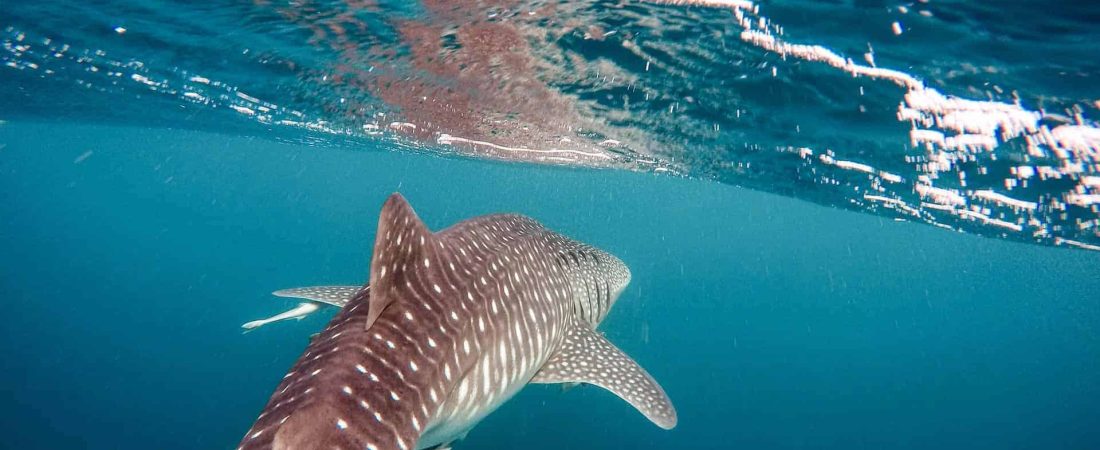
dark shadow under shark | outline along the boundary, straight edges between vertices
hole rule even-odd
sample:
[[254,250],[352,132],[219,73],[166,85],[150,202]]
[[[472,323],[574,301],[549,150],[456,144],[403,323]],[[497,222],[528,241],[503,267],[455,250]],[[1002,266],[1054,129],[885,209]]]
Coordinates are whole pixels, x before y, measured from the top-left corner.
[[595,331],[631,278],[627,266],[612,255],[549,230],[530,218],[517,215],[490,215],[466,220],[435,234],[426,228],[403,197],[396,193],[387,200],[380,215],[368,285],[361,288],[335,286],[276,291],[276,295],[304,298],[311,301],[267,321],[302,316],[319,308],[315,301],[343,307],[289,371],[241,443],[240,449],[331,449],[406,450],[449,446],[528,383],[588,383],[607,389],[628,402],[655,424],[669,430],[677,424],[676,411],[663,390],[645,370]]

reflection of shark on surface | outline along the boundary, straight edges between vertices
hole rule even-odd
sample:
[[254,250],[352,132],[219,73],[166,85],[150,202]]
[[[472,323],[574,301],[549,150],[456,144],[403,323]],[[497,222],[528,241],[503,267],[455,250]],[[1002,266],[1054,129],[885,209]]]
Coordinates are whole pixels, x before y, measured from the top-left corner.
[[677,413],[661,387],[640,366],[595,330],[631,279],[629,270],[617,257],[549,230],[531,219],[516,215],[491,215],[470,219],[436,233],[429,231],[399,194],[386,201],[380,216],[367,287],[315,287],[278,291],[276,295],[306,299],[300,307],[258,323],[303,316],[325,304],[344,306],[288,372],[241,443],[240,449],[331,449],[404,450],[448,447],[528,383],[589,383],[606,389],[623,399],[662,429],[676,426]]
[[242,325],[247,331],[273,322],[290,319],[301,319],[310,314],[319,310],[323,306],[329,305],[342,308],[363,288],[359,286],[312,286],[298,288],[286,289],[273,292],[272,294],[279,297],[294,298],[307,300],[290,310],[265,319],[251,321]]

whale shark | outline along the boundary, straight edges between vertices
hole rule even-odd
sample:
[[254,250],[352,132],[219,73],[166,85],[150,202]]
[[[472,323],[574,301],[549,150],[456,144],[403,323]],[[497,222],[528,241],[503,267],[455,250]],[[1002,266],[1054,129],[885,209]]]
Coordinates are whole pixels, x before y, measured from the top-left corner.
[[[357,289],[321,333],[314,338],[280,383],[240,444],[240,449],[358,449],[377,450],[446,449],[527,384],[586,383],[611,391],[663,430],[677,425],[677,412],[662,387],[635,361],[608,341],[597,329],[632,278],[626,264],[613,255],[550,230],[529,217],[512,214],[494,214],[465,220],[438,232],[431,232],[400,193],[391,195],[384,204],[379,217],[367,285]],[[350,291],[345,287],[315,287],[283,292],[315,302],[343,302]]]

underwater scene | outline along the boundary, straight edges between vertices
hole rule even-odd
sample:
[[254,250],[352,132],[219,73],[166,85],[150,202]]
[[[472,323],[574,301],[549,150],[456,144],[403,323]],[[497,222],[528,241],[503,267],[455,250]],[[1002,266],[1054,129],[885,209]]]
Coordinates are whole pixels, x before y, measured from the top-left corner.
[[1100,31],[1100,4],[1089,2],[635,0],[217,0],[193,3],[156,0],[0,2],[0,295],[4,309],[0,380],[1,449],[477,449],[481,448],[1100,449]]

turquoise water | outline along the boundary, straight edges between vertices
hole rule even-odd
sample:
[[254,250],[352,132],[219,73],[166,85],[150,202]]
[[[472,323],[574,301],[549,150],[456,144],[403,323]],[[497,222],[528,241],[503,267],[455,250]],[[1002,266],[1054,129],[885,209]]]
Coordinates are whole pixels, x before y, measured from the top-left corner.
[[4,300],[2,399],[6,448],[233,448],[306,343],[332,312],[241,333],[240,324],[294,305],[267,293],[297,285],[357,283],[365,279],[378,209],[389,192],[402,191],[430,226],[437,229],[476,214],[517,211],[618,255],[631,267],[635,278],[603,326],[609,337],[648,369],[669,393],[681,415],[678,428],[663,432],[609,393],[589,387],[530,386],[477,427],[457,448],[1092,448],[1100,443],[1100,363],[1098,254],[960,234],[715,183],[648,174],[490,163],[402,152],[323,149],[238,136],[174,130],[10,122],[0,126],[0,286]]
[[269,295],[276,289],[323,284],[361,284],[366,280],[379,209],[387,195],[401,191],[433,230],[485,213],[519,212],[622,258],[634,279],[600,329],[660,381],[679,411],[679,426],[663,432],[612,394],[592,387],[530,386],[475,428],[456,448],[1100,449],[1100,122],[1099,8],[1095,2],[842,1],[460,0],[318,0],[272,1],[54,0],[0,3],[0,353],[1,449],[234,449],[286,372],[334,310],[242,333],[241,324],[288,310],[298,302]]
[[177,127],[341,148],[370,146],[380,142],[424,152],[498,160],[669,173],[770,192],[826,205],[1015,241],[1100,250],[1100,92],[1097,87],[1100,8],[1096,2],[1020,1],[994,5],[971,1],[777,0],[755,4],[742,0],[541,0],[435,1],[376,0],[210,1],[192,4],[159,0],[55,1],[0,4],[0,119]]

